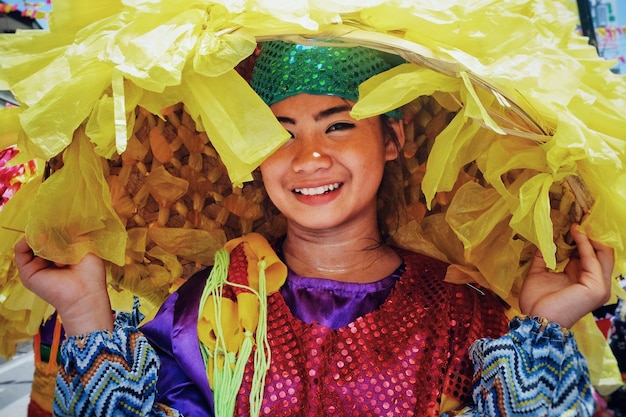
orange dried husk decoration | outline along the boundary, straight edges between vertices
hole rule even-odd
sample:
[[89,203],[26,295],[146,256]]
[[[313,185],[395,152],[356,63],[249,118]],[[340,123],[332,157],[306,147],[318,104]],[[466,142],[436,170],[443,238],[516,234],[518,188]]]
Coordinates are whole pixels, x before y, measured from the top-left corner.
[[[160,116],[137,106],[134,129],[126,151],[117,157],[100,160],[104,165],[103,174],[110,191],[110,204],[126,233],[126,256],[122,262],[110,259],[110,281],[112,292],[118,290],[126,293],[119,298],[114,297],[126,310],[131,301],[127,294],[133,294],[142,298],[146,312],[150,313],[161,304],[166,296],[194,273],[212,264],[214,253],[230,239],[254,231],[259,231],[272,240],[284,234],[285,221],[268,200],[261,181],[248,182],[242,187],[234,187],[230,181],[226,169],[205,133],[197,130],[194,122],[181,103],[163,110]],[[61,155],[48,162],[52,173],[44,182],[52,181],[69,169]]]

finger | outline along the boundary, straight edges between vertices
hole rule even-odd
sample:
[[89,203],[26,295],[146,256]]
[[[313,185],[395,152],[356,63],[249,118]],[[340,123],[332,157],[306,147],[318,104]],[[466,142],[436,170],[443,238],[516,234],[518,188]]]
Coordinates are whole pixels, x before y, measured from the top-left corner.
[[576,243],[577,251],[580,258],[580,265],[582,270],[594,273],[602,273],[602,267],[597,257],[595,249],[587,235],[580,231],[578,224],[572,224],[571,229],[571,233]]
[[28,244],[25,238],[21,238],[16,244],[14,248],[14,249],[16,256],[30,255],[30,257],[34,256],[32,250]]
[[14,247],[15,259],[19,274],[22,281],[24,283],[29,280],[35,274],[49,265],[48,261],[37,256],[24,238],[23,238],[18,241]]
[[14,247],[15,260],[18,270],[21,275],[25,274],[25,269],[27,269],[28,265],[32,263],[35,257],[34,253],[28,244],[25,238],[23,238],[18,241]]
[[598,306],[604,304],[610,296],[611,286],[611,279],[613,268],[614,257],[612,249],[599,243],[591,241],[583,232],[579,231],[577,227],[573,224],[572,229],[572,234],[576,242],[579,255],[580,255],[580,275],[581,283],[591,289],[593,294],[597,295]]
[[537,249],[534,254],[533,258],[531,259],[531,263],[528,274],[539,274],[548,271],[547,265],[539,249]]
[[613,271],[615,264],[615,260],[614,249],[608,246],[592,240],[590,241],[596,253],[596,255],[601,266],[603,274],[606,278],[610,280],[613,275]]
[[79,262],[77,266],[79,269],[91,275],[104,273],[104,261],[98,256],[92,253],[87,253]]
[[580,260],[578,257],[572,256],[567,263],[563,271],[568,278],[571,283],[575,283],[579,282],[579,277],[581,273],[581,269]]
[[581,258],[592,256],[595,256],[595,251],[587,235],[580,231],[580,224],[574,223],[570,227],[570,231],[575,241],[578,253]]

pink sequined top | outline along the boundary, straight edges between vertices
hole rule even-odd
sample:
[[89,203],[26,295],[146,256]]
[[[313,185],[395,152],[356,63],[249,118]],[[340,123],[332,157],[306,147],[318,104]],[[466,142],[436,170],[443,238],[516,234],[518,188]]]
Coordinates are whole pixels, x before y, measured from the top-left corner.
[[[488,294],[482,295],[467,286],[443,283],[447,265],[431,258],[405,251],[398,251],[404,260],[406,270],[379,307],[360,316],[337,329],[315,322],[308,323],[294,316],[281,293],[270,295],[268,306],[268,337],[272,353],[272,362],[267,377],[261,414],[271,416],[440,416],[441,394],[456,398],[462,403],[470,401],[473,368],[468,355],[469,344],[481,337],[498,338],[508,330],[503,306],[495,297]],[[252,379],[252,364],[249,363],[240,393],[236,416],[249,416],[248,398]]]

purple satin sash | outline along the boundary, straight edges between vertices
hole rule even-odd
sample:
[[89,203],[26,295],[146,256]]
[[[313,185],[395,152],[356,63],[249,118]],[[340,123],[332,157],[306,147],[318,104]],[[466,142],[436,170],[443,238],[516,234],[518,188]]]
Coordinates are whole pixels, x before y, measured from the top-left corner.
[[214,404],[199,346],[197,327],[199,301],[208,275],[208,270],[199,272],[189,279],[179,290],[168,297],[154,319],[144,325],[141,329],[159,355],[161,362],[161,367],[157,384],[158,394],[157,401],[181,412],[184,416],[203,417],[213,417]]

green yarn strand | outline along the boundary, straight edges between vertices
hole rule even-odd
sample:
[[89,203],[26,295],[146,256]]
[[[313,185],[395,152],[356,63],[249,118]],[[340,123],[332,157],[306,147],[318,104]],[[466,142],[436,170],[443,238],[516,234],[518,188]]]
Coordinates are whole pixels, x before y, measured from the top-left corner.
[[[208,298],[212,296],[213,306],[217,325],[215,346],[210,347],[200,343],[201,352],[206,368],[210,358],[213,358],[213,388],[215,411],[216,417],[232,417],[236,406],[237,396],[243,380],[247,363],[254,349],[254,370],[250,398],[250,417],[259,417],[264,393],[265,378],[270,365],[271,355],[267,334],[267,287],[265,271],[267,266],[264,260],[258,261],[259,281],[259,291],[227,281],[230,260],[228,251],[222,249],[215,254],[215,262],[208,279],[201,297],[199,314],[202,314]],[[259,301],[259,321],[255,334],[247,330],[238,354],[227,352],[223,330],[221,326],[222,320],[221,313],[222,293],[224,285],[231,285],[244,288],[256,295]],[[222,370],[218,366],[223,358]]]
[[[214,263],[204,288],[200,301],[198,315],[199,319],[202,316],[206,302],[209,296],[218,292],[221,297],[221,288],[227,280],[230,261],[229,253],[224,249],[220,249],[214,256]],[[208,366],[209,357],[214,356],[204,343],[200,343],[201,352],[206,370]]]
[[258,264],[259,276],[259,320],[256,332],[256,349],[254,359],[254,370],[250,398],[250,415],[254,417],[259,416],[264,393],[265,378],[271,362],[271,353],[269,343],[267,337],[267,288],[265,271],[267,266],[265,260],[260,260]]

